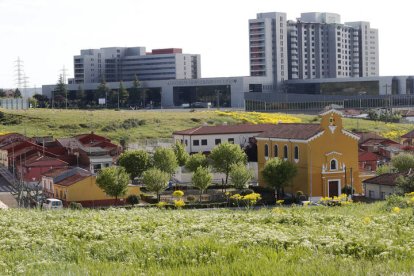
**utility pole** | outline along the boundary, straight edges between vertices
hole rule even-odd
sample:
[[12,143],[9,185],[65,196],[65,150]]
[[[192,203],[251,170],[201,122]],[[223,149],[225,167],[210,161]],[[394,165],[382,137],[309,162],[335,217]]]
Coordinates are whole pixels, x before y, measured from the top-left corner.
[[16,84],[17,88],[21,89],[23,86],[24,80],[24,76],[23,61],[22,61],[19,56],[15,62],[16,66],[15,64],[16,70],[15,68],[16,76]]
[[[68,71],[65,67],[65,66],[64,64],[61,70],[60,70],[62,78],[62,81],[65,86],[67,82],[66,80],[67,76],[67,71]],[[65,109],[67,109],[68,105],[68,96],[67,87],[65,90]]]

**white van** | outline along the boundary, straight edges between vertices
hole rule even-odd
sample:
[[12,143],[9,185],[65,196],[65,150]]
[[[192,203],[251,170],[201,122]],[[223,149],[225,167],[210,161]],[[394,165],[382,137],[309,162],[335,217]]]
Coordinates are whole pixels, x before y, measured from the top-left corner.
[[43,208],[46,209],[61,209],[63,208],[63,204],[61,200],[52,198],[48,198],[43,204]]

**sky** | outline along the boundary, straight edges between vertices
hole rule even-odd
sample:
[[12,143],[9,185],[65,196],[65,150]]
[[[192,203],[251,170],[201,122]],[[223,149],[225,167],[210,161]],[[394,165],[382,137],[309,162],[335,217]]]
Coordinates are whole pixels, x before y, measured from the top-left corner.
[[147,51],[159,48],[182,48],[184,53],[201,54],[201,77],[214,77],[247,76],[249,72],[248,45],[248,20],[255,18],[258,12],[286,12],[288,19],[294,20],[304,12],[331,12],[340,14],[342,22],[351,21],[370,21],[371,27],[379,30],[380,75],[414,75],[414,60],[412,23],[412,10],[407,0],[394,0],[391,5],[390,1],[352,0],[343,1],[333,0],[293,0],[289,1],[265,0],[244,1],[222,0],[197,1],[183,0],[119,0],[115,1],[103,0],[0,0],[0,88],[16,88],[16,61],[19,57],[23,62],[24,73],[28,78],[28,86],[32,87],[56,83],[65,66],[69,77],[73,77],[73,56],[79,54],[81,49],[97,48],[118,46],[123,47],[145,46]]

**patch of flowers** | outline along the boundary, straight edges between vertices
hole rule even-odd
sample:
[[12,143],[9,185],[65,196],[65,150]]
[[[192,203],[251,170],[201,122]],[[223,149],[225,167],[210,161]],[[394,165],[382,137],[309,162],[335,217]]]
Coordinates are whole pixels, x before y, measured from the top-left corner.
[[235,201],[237,206],[244,205],[250,207],[256,204],[258,200],[262,199],[261,198],[261,195],[258,193],[253,193],[255,192],[245,195],[241,195],[237,193],[231,196],[230,195],[230,199]]
[[340,194],[342,195],[331,197],[322,197],[319,201],[320,204],[327,206],[344,206],[348,205],[352,203],[352,201],[348,196],[347,194]]
[[241,121],[245,123],[256,124],[267,124],[290,123],[300,123],[301,119],[297,117],[291,115],[278,113],[271,113],[249,112],[245,112],[237,111],[239,112],[231,111],[214,111],[219,115],[225,116],[229,116],[236,120]]

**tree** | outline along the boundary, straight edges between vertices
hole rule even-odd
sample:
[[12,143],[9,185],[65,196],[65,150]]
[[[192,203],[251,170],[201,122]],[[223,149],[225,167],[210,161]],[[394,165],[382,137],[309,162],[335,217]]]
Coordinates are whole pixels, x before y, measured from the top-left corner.
[[36,99],[38,103],[38,106],[41,107],[45,107],[46,105],[49,101],[48,97],[40,94],[35,94],[34,96],[33,94],[33,99]]
[[395,169],[392,166],[388,165],[380,165],[382,166],[378,166],[376,170],[376,175],[382,175],[380,174],[390,173],[394,172]]
[[212,176],[208,169],[204,167],[200,166],[195,170],[195,171],[192,177],[192,182],[194,187],[198,188],[200,191],[200,203],[201,201],[201,197],[204,191],[211,185],[212,181]]
[[236,189],[243,189],[247,187],[250,180],[252,179],[253,175],[252,171],[246,168],[247,167],[243,164],[233,164],[231,167],[230,173],[229,174],[231,183],[233,184]]
[[263,178],[268,185],[274,188],[279,200],[281,194],[281,190],[290,182],[297,173],[297,167],[290,162],[278,158],[274,158],[267,161],[262,172]]
[[38,107],[38,103],[37,99],[36,99],[32,97],[29,98],[29,103],[31,108],[36,108]]
[[397,187],[399,188],[402,193],[410,193],[414,191],[414,175],[404,176],[400,175],[396,180]]
[[175,171],[178,167],[178,162],[173,150],[172,149],[159,147],[156,150],[153,157],[153,163],[155,167],[167,173],[171,176]]
[[64,100],[66,108],[67,108],[67,92],[68,94],[66,83],[65,85],[64,80],[62,74],[61,74],[55,87],[53,93],[53,101],[59,102],[60,106],[63,102]]
[[133,151],[129,151],[122,153],[119,159],[119,165],[125,168],[126,172],[130,175],[131,179],[142,176],[142,173],[150,167],[150,157],[148,153],[146,151],[142,150],[137,150]]
[[114,167],[108,167],[101,170],[97,176],[96,181],[97,184],[108,196],[115,197],[116,205],[119,197],[125,195],[127,191],[127,187],[129,183],[130,179],[129,175],[123,167],[118,167],[112,166]]
[[2,98],[6,97],[6,94],[4,90],[2,89],[0,89],[0,98]]
[[122,80],[119,85],[118,94],[118,110],[120,106],[125,106],[126,103],[128,99],[129,94],[127,90],[124,88],[123,84]]
[[143,175],[143,181],[147,189],[148,190],[156,193],[158,202],[160,201],[160,193],[165,190],[168,186],[168,183],[170,176],[169,174],[157,168],[150,168],[150,169],[144,172]]
[[246,155],[239,145],[229,143],[225,142],[215,147],[212,151],[209,157],[211,158],[213,167],[218,172],[224,173],[226,176],[225,183],[227,186],[229,172],[230,172],[231,165],[236,164],[246,164],[247,160],[247,156]]
[[22,95],[19,89],[17,87],[16,90],[14,92],[14,98],[22,98]]
[[190,156],[189,157],[185,165],[186,169],[187,169],[192,172],[195,172],[199,166],[206,168],[208,167],[208,161],[205,155],[201,153],[197,153]]
[[137,76],[135,74],[135,79],[134,79],[132,87],[130,90],[129,96],[129,100],[130,104],[137,105],[140,103],[140,89],[141,85],[139,80]]
[[100,98],[105,98],[107,101],[108,92],[109,94],[110,90],[107,86],[105,80],[102,80],[97,89],[96,93],[94,95],[94,99],[96,103],[98,103]]
[[395,156],[391,159],[391,163],[394,168],[398,170],[398,172],[403,173],[407,172],[411,169],[414,168],[414,155],[407,153],[402,153],[396,156]]
[[181,142],[177,141],[176,142],[172,148],[174,152],[179,166],[184,166],[186,163],[189,157],[189,155],[186,151],[183,144]]

